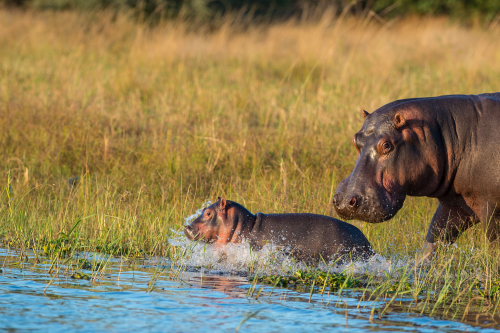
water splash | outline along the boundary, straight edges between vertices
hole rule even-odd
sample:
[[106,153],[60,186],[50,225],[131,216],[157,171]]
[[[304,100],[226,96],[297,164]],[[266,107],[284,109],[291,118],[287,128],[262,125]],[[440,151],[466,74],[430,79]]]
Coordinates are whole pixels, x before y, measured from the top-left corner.
[[285,254],[285,249],[274,249],[272,244],[266,245],[259,251],[253,250],[248,243],[228,244],[209,244],[199,241],[194,242],[187,239],[182,232],[172,231],[172,235],[169,240],[170,244],[178,247],[182,254],[182,264],[189,268],[202,268],[207,270],[212,274],[228,274],[249,275],[254,273],[277,274],[302,264],[297,262],[292,258]]
[[344,265],[339,269],[331,271],[333,273],[338,273],[342,271],[351,273],[356,274],[366,274],[378,276],[382,276],[388,273],[396,271],[400,268],[408,265],[409,261],[403,258],[395,259],[397,258],[385,258],[379,254],[375,254],[375,255],[367,260],[352,263],[348,263]]
[[189,216],[184,218],[185,220],[185,224],[183,225],[188,225],[199,216],[200,216],[203,211],[206,207],[208,207],[213,203],[210,201],[206,201],[206,202],[202,204],[202,206],[198,209],[197,209],[195,213]]

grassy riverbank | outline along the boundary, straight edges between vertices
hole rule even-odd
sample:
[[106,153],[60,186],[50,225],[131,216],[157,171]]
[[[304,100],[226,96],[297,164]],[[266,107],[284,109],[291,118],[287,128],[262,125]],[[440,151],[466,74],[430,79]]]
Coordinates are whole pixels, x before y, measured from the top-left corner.
[[[152,28],[128,19],[124,13],[24,12],[0,10],[0,124],[1,184],[0,229],[5,245],[28,247],[53,256],[84,250],[127,255],[173,255],[177,251],[167,243],[171,228],[177,229],[203,202],[222,196],[241,203],[254,212],[309,212],[334,215],[330,201],[338,183],[352,170],[357,154],[350,141],[363,122],[359,107],[371,111],[394,99],[457,93],[497,92],[500,69],[499,29],[465,28],[443,19],[412,19],[385,25],[369,20],[334,19],[326,14],[314,24],[288,22],[266,26],[239,25],[234,17],[223,18],[217,30],[194,28],[182,21],[164,22]],[[461,237],[457,245],[433,263],[434,275],[417,287],[438,292],[450,282],[440,302],[465,297],[463,291],[477,284],[470,273],[476,270],[483,287],[491,291],[497,280],[498,269],[495,255],[486,248],[482,229],[474,228]],[[352,222],[363,230],[378,254],[413,258],[420,247],[437,201],[410,197],[394,220],[376,225]],[[444,273],[456,273],[459,266],[468,271],[466,281]],[[487,302],[494,299],[474,294]]]

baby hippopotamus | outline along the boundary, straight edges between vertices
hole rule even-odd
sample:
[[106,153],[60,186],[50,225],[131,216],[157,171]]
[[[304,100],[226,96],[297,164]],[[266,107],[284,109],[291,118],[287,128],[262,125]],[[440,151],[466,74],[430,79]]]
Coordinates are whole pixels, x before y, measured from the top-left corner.
[[258,249],[270,242],[274,248],[285,249],[285,251],[298,259],[308,261],[318,261],[321,257],[327,262],[331,260],[348,261],[368,258],[375,255],[368,240],[360,230],[352,225],[331,217],[321,215],[301,213],[291,214],[268,214],[258,213],[254,215],[240,204],[219,197],[217,202],[204,209],[201,215],[194,220],[191,224],[185,227],[184,232],[188,239],[220,244],[249,242],[253,249]]

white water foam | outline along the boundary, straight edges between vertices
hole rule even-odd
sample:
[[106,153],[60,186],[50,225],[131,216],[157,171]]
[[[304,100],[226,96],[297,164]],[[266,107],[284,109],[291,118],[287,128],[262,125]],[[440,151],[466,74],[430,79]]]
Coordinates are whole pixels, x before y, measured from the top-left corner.
[[[248,243],[232,244],[207,244],[200,241],[194,242],[187,239],[182,231],[172,230],[172,235],[168,241],[179,249],[181,254],[181,264],[190,269],[203,269],[212,274],[236,274],[243,275],[262,274],[271,275],[275,274],[288,275],[297,270],[308,268],[306,264],[297,260],[286,253],[286,249],[276,249],[270,244],[265,246],[259,251],[252,250]],[[387,259],[377,254],[367,260],[340,264],[335,262],[321,263],[315,268],[332,273],[340,273],[367,274],[381,276],[393,273],[402,267],[408,265],[408,260],[402,259]],[[189,224],[201,214],[204,209],[213,203],[207,201],[193,214],[185,218],[185,225]]]
[[210,201],[206,201],[206,202],[202,204],[202,205],[198,210],[197,208],[196,212],[189,216],[185,218],[184,217],[185,221],[184,225],[186,226],[188,225],[199,216],[200,216],[204,209],[212,205],[212,202]]

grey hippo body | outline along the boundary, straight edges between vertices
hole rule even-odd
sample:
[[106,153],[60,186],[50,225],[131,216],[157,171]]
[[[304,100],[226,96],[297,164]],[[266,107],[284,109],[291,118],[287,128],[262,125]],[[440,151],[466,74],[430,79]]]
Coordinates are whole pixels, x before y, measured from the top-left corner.
[[399,100],[383,106],[370,114],[362,109],[365,119],[360,131],[354,135],[353,142],[359,153],[354,169],[350,175],[340,183],[334,198],[334,206],[341,217],[375,223],[391,219],[402,206],[406,196],[425,196],[439,199],[439,205],[431,221],[426,238],[426,255],[430,255],[438,241],[454,242],[460,234],[476,223],[482,222],[488,238],[492,243],[499,240],[500,230],[500,92],[476,95],[455,95]]
[[217,202],[203,210],[202,214],[189,225],[185,227],[185,235],[192,240],[202,240],[207,242],[219,244],[249,242],[253,248],[258,249],[271,242],[274,248],[284,249],[297,258],[309,261],[322,258],[326,261],[341,259],[340,261],[364,259],[371,257],[374,253],[369,242],[361,231],[352,225],[328,216],[312,214],[268,214],[258,213],[254,215],[244,207],[238,203],[219,198]]

